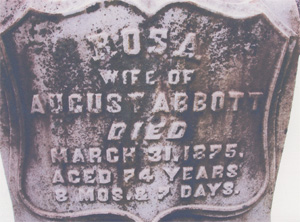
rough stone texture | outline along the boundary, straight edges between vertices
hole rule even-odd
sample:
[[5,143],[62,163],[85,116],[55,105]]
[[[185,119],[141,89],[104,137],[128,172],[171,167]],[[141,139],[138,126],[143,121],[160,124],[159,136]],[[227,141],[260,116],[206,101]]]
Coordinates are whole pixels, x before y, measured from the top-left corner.
[[79,3],[75,1],[54,2],[50,1],[8,1],[1,5],[1,120],[1,150],[14,204],[16,221],[128,221],[269,221],[272,196],[288,123],[299,51],[298,42],[299,20],[295,1],[285,1],[283,9],[281,0],[269,6],[269,1],[195,1],[108,1]]

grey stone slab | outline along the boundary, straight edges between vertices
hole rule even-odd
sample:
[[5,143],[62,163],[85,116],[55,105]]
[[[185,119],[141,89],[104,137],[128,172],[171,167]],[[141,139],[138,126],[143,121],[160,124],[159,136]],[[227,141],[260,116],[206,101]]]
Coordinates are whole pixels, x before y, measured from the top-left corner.
[[197,221],[269,221],[272,197],[289,118],[299,52],[298,39],[299,21],[296,2],[291,1],[272,3],[264,1],[163,1],[127,1],[90,1],[83,3],[72,1],[15,2],[7,1],[1,7],[1,80],[1,151],[14,205],[16,221]]

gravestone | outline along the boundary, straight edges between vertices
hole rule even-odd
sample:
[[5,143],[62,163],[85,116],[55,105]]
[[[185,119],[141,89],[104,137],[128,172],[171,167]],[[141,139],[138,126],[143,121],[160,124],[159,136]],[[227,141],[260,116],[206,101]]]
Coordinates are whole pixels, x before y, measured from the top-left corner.
[[90,1],[80,2],[69,0],[60,2],[54,1],[7,1],[1,5],[1,151],[15,212],[15,221],[230,221],[269,221],[274,187],[289,118],[299,49],[298,34],[299,20],[296,2],[292,0],[272,3],[268,1],[175,0],[159,1],[154,0]]

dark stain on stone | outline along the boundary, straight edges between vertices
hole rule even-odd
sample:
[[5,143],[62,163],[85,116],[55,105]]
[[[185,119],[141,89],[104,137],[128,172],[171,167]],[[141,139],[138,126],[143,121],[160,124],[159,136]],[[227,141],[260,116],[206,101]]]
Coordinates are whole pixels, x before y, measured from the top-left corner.
[[100,4],[98,3],[94,5],[87,8],[86,11],[87,13],[91,13],[99,9],[100,8]]
[[78,44],[75,40],[70,38],[61,39],[57,42],[53,53],[52,54],[52,66],[53,74],[49,75],[49,79],[44,82],[49,88],[54,89],[58,91],[62,91],[64,90],[69,91],[76,86],[80,87],[83,81],[84,75],[83,71],[80,65],[82,61],[79,53],[77,50]]

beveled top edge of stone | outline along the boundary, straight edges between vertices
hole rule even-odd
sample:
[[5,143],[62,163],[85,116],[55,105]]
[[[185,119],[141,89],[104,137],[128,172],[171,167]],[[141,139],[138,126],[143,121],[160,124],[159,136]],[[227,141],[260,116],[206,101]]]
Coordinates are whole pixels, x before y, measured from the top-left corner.
[[79,0],[25,0],[21,1],[15,0],[6,0],[0,4],[0,35],[11,27],[26,15],[31,9],[42,13],[55,14],[60,14],[64,16],[69,16],[81,12],[97,3],[102,4],[106,2],[123,2],[136,7],[148,16],[150,17],[156,14],[160,10],[166,6],[173,3],[189,3],[217,14],[236,19],[243,19],[255,16],[261,14],[265,15],[276,28],[286,37],[297,36],[299,32],[299,26],[300,20],[295,0],[162,0],[87,0],[83,1]]

